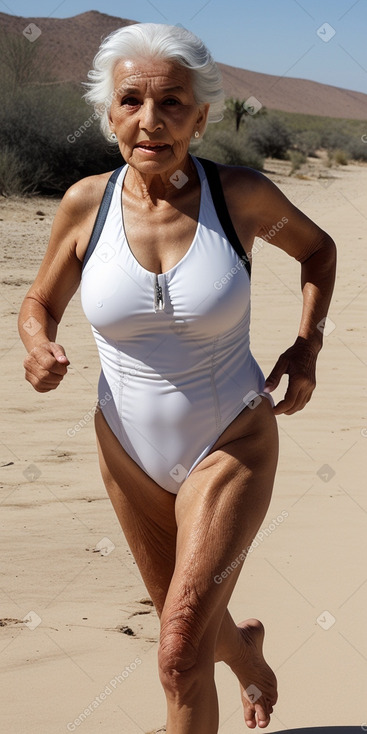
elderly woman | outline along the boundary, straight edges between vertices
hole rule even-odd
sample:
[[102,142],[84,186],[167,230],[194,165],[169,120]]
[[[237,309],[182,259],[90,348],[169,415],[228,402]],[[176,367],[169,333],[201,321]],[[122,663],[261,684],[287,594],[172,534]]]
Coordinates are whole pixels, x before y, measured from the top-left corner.
[[[96,105],[105,135],[117,143],[126,165],[116,171],[83,179],[67,190],[55,217],[48,249],[38,275],[20,310],[20,332],[28,353],[25,362],[26,378],[39,393],[55,389],[66,375],[69,362],[63,348],[56,341],[57,327],[68,303],[81,282],[82,306],[94,332],[102,366],[95,422],[102,475],[111,501],[160,619],[159,674],[167,699],[167,734],[215,734],[218,730],[218,705],[213,671],[216,660],[226,662],[239,679],[247,727],[267,727],[277,696],[276,677],[262,655],[264,628],[260,621],[251,618],[236,625],[227,607],[248,549],[263,520],[271,498],[278,451],[276,414],[293,414],[306,406],[315,386],[315,367],[334,281],[335,249],[332,239],[289,201],[264,175],[248,168],[223,166],[189,155],[189,143],[203,135],[207,122],[220,119],[223,101],[219,72],[203,42],[185,29],[164,25],[136,24],[115,31],[103,42],[94,62],[87,98]],[[250,253],[255,236],[268,238],[273,223],[281,220],[285,226],[271,230],[269,241],[300,262],[303,308],[298,337],[280,357],[266,382],[249,349]],[[285,396],[275,407],[270,394],[285,373],[290,377]],[[31,317],[36,329],[22,328]]]

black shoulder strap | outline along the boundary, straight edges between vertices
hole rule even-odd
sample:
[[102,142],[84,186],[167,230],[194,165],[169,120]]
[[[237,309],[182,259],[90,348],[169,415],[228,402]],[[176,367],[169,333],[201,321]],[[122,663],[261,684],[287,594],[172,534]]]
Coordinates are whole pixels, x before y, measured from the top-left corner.
[[208,159],[197,157],[204,169],[206,174],[216,213],[229,242],[240,258],[247,270],[249,277],[251,277],[251,265],[249,260],[238,237],[229,214],[225,200],[222,186],[218,170],[216,163]]
[[83,261],[82,269],[84,269],[98,242],[100,236],[107,216],[116,182],[117,178],[123,167],[121,166],[113,172],[108,181],[106,186],[98,212],[96,218],[86,252]]

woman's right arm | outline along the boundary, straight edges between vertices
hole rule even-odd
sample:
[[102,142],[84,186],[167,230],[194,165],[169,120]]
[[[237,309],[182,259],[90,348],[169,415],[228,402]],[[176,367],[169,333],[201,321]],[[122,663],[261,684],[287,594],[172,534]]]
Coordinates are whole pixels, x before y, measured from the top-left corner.
[[59,206],[53,224],[48,248],[35,281],[25,297],[20,310],[18,322],[19,333],[28,353],[24,361],[25,377],[38,392],[46,392],[57,387],[66,373],[69,362],[62,346],[55,343],[58,325],[68,303],[76,291],[80,282],[82,263],[77,256],[78,241],[86,235],[84,225],[89,204],[90,209],[91,197],[87,195],[92,190],[85,179],[73,186],[66,192]]

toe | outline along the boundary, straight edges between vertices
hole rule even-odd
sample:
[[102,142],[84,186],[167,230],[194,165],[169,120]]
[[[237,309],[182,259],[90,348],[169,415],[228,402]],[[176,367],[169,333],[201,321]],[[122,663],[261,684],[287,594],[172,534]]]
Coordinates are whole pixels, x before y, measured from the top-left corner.
[[256,722],[254,718],[248,719],[249,718],[245,718],[245,722],[248,728],[255,728],[256,726]]
[[267,708],[261,705],[259,706],[255,706],[255,708],[257,716],[257,722],[259,727],[261,728],[265,728],[270,722],[270,717],[268,713],[267,712]]
[[244,704],[244,717],[246,725],[250,728],[255,728],[256,726],[255,711],[252,705],[246,702],[246,698]]

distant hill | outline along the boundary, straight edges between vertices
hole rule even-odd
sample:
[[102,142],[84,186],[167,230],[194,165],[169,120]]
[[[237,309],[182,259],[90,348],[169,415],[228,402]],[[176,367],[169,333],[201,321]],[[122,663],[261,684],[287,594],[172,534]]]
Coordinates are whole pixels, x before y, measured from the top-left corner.
[[[306,80],[263,74],[219,63],[223,78],[223,83],[226,95],[241,98],[256,97],[265,107],[284,111],[340,118],[363,120],[367,118],[367,95],[362,93]],[[102,39],[115,29],[137,22],[112,16],[95,11],[89,11],[67,19],[45,18],[26,18],[0,13],[0,30],[3,34],[21,37],[23,31],[30,23],[34,23],[42,32],[35,42],[48,58],[49,71],[55,80],[69,82],[84,82],[94,56]],[[24,43],[30,43],[24,37]]]

